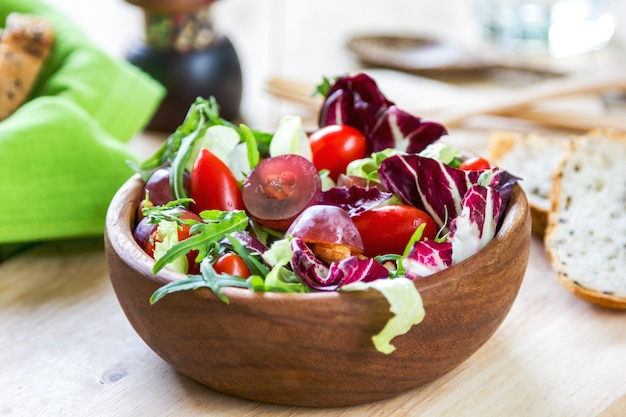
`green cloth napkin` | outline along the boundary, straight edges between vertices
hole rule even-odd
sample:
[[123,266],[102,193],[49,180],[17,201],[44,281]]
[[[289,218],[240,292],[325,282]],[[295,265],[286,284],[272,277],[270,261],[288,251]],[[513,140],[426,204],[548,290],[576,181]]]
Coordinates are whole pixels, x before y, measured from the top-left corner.
[[47,17],[55,28],[55,44],[29,100],[4,121],[0,121],[0,259],[18,244],[55,239],[103,235],[105,217],[109,202],[120,185],[133,174],[125,161],[137,159],[126,143],[145,127],[165,95],[165,89],[146,74],[127,62],[110,57],[91,43],[73,23],[39,0],[1,0],[0,5],[0,26],[4,25],[7,15],[13,11]]

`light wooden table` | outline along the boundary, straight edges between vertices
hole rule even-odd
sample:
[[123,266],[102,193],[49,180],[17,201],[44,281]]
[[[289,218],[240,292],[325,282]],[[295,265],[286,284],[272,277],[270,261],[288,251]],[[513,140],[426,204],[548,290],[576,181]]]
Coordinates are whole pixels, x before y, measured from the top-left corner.
[[[0,264],[0,416],[214,416],[285,416],[289,415],[370,416],[621,416],[626,412],[626,315],[597,309],[571,296],[558,285],[539,240],[532,241],[530,263],[519,295],[506,321],[491,339],[461,366],[433,383],[390,400],[343,409],[308,409],[262,404],[231,397],[215,392],[174,371],[148,348],[128,324],[110,286],[101,238],[43,243]],[[224,0],[216,11],[218,20],[238,48],[244,69],[245,89],[243,113],[250,126],[271,129],[284,111],[304,110],[291,104],[283,103],[265,93],[264,84],[272,74],[316,82],[321,74],[331,75],[357,69],[357,62],[343,48],[344,37],[352,31],[401,28],[446,35],[453,27],[455,36],[472,41],[473,29],[465,0],[443,0],[439,2],[330,0]],[[77,20],[95,41],[112,54],[122,56],[127,41],[141,32],[139,11],[119,0],[92,2],[49,0]],[[389,97],[417,109],[425,100],[442,102],[468,99],[467,91],[454,88],[443,92],[426,82],[406,75],[378,71]],[[499,128],[543,130],[547,128],[513,120],[481,117],[451,132],[451,140],[468,149],[485,153],[489,129]],[[163,136],[146,133],[138,136],[132,145],[138,152],[148,155]],[[597,65],[606,58],[599,54],[565,62],[569,65]],[[492,86],[471,86],[477,101],[496,91]],[[434,97],[407,94],[410,89],[426,88]],[[124,29],[111,31],[113,21],[123,22]],[[613,59],[624,61],[624,55],[618,51]]]

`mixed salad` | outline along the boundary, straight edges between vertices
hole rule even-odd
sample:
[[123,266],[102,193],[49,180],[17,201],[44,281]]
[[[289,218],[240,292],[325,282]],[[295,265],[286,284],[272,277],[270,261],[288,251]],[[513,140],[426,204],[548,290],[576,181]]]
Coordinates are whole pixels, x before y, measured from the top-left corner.
[[319,129],[308,136],[298,115],[282,118],[274,134],[256,131],[244,125],[235,125],[221,118],[216,100],[198,98],[179,127],[153,156],[133,167],[145,180],[145,192],[134,234],[137,243],[155,260],[154,274],[166,266],[187,276],[160,288],[151,297],[152,304],[171,292],[207,288],[228,304],[223,287],[239,287],[257,291],[300,293],[319,291],[357,291],[374,288],[387,298],[394,316],[372,342],[379,351],[390,354],[394,349],[390,341],[421,321],[425,314],[419,293],[411,281],[436,273],[473,255],[493,239],[517,178],[479,158],[471,158],[438,140],[448,134],[443,125],[405,113],[384,96],[373,79],[364,73],[324,80],[317,89],[325,98],[319,117]]

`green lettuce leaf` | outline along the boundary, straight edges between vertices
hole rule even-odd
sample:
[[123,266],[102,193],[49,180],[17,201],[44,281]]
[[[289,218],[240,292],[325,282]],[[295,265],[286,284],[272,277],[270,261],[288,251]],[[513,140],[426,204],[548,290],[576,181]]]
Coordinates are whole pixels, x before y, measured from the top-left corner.
[[[286,267],[290,262],[293,256],[289,240],[285,238],[274,242],[270,248],[263,254],[263,258],[272,268],[265,278],[263,286],[263,290],[268,291],[275,291],[292,293],[297,292],[309,292],[308,288],[301,282],[293,272]],[[257,285],[256,289],[259,289]]]
[[[156,260],[162,259],[169,249],[179,243],[178,236],[178,225],[175,221],[163,220],[159,220],[157,232],[159,239],[155,244],[153,258]],[[168,262],[165,266],[172,270],[186,274],[188,267],[188,262],[186,256],[181,255]]]
[[276,156],[286,154],[294,154],[302,156],[310,161],[312,160],[312,151],[310,146],[308,137],[304,129],[300,116],[290,115],[282,116],[269,146],[269,150],[270,156]]
[[460,159],[462,156],[462,152],[458,149],[450,145],[446,144],[442,142],[437,142],[429,145],[419,153],[419,155],[430,158],[435,159],[443,163],[456,168],[460,165]]
[[385,354],[391,354],[396,348],[390,342],[395,337],[406,333],[410,330],[412,326],[419,324],[425,317],[425,312],[420,294],[415,287],[412,281],[404,277],[400,277],[393,279],[382,279],[369,282],[357,282],[341,287],[340,291],[363,291],[371,288],[381,292],[390,304],[390,310],[394,315],[380,332],[372,337],[373,344],[377,350]]

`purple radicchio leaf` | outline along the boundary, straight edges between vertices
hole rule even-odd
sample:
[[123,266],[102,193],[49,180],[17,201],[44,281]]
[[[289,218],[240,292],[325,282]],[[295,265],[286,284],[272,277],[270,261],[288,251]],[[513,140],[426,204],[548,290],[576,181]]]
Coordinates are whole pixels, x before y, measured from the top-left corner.
[[362,187],[354,185],[349,187],[333,187],[323,192],[320,204],[337,206],[341,208],[351,216],[353,216],[376,206],[391,198],[392,194],[388,192],[382,191],[375,187]]
[[359,129],[364,135],[368,135],[370,127],[374,125],[378,117],[378,113],[393,104],[382,93],[373,79],[364,73],[360,73],[353,76],[344,76],[337,79],[329,90],[320,111],[319,122],[320,127],[333,124],[347,124]]
[[495,235],[498,222],[498,217],[502,203],[499,192],[491,188],[479,185],[470,188],[462,200],[462,210],[460,215],[453,219],[450,223],[450,233],[449,240],[452,245],[452,263],[456,264],[476,253],[490,242]]
[[444,226],[447,218],[448,223],[462,213],[462,200],[469,189],[475,185],[482,185],[493,189],[498,192],[501,203],[497,215],[498,221],[502,217],[514,186],[518,178],[496,167],[488,170],[476,171],[467,171],[453,168],[437,160],[414,154],[396,155],[386,159],[381,164],[379,170],[379,177],[384,188],[397,195],[405,204],[412,205],[425,211],[430,215],[439,227]]
[[383,160],[378,171],[381,182],[385,188],[398,196],[403,203],[414,206],[427,212],[439,227],[443,227],[446,221],[455,217],[461,212],[461,201],[467,190],[471,185],[467,171],[453,168],[437,160],[414,154],[396,155]]
[[409,255],[402,260],[402,264],[406,277],[410,279],[416,279],[430,275],[445,269],[452,265],[452,244],[448,241],[444,242],[440,242],[432,240],[417,241]]
[[[262,243],[259,239],[253,236],[246,232],[234,231],[230,235],[234,238],[246,248],[261,255],[268,250],[267,246]],[[228,245],[229,243],[228,239],[224,238],[220,243],[222,245]]]
[[337,187],[348,187],[355,186],[367,188],[375,187],[384,192],[387,192],[384,188],[381,183],[375,180],[355,175],[342,173],[338,176],[336,184]]
[[443,125],[414,116],[400,109],[397,106],[393,105],[384,110],[384,113],[380,114],[376,124],[372,128],[368,137],[368,142],[369,152],[378,152],[389,148],[404,149],[409,153],[416,153],[421,151],[429,145],[447,134],[447,130]]
[[497,167],[490,170],[478,171],[474,171],[470,172],[470,181],[474,184],[478,184],[490,187],[498,191],[500,197],[502,202],[500,207],[500,211],[498,215],[498,219],[501,220],[504,215],[505,210],[511,197],[514,185],[521,179],[507,171],[501,170]]
[[364,73],[359,73],[352,76],[339,77],[329,90],[320,111],[319,122],[320,127],[335,124],[345,124],[356,128],[366,136],[368,144],[367,153],[377,152],[389,148],[400,148],[404,141],[408,142],[405,149],[409,152],[419,152],[429,144],[447,134],[447,130],[443,125],[433,122],[424,120],[399,109],[395,104],[384,96],[373,79]]
[[308,286],[319,291],[335,291],[340,287],[347,284],[360,281],[367,282],[388,277],[388,271],[382,265],[371,258],[363,259],[353,256],[345,259],[337,263],[333,263],[329,266],[320,261],[301,239],[294,237],[291,241],[291,247],[293,254],[291,261],[291,266],[296,275]]

